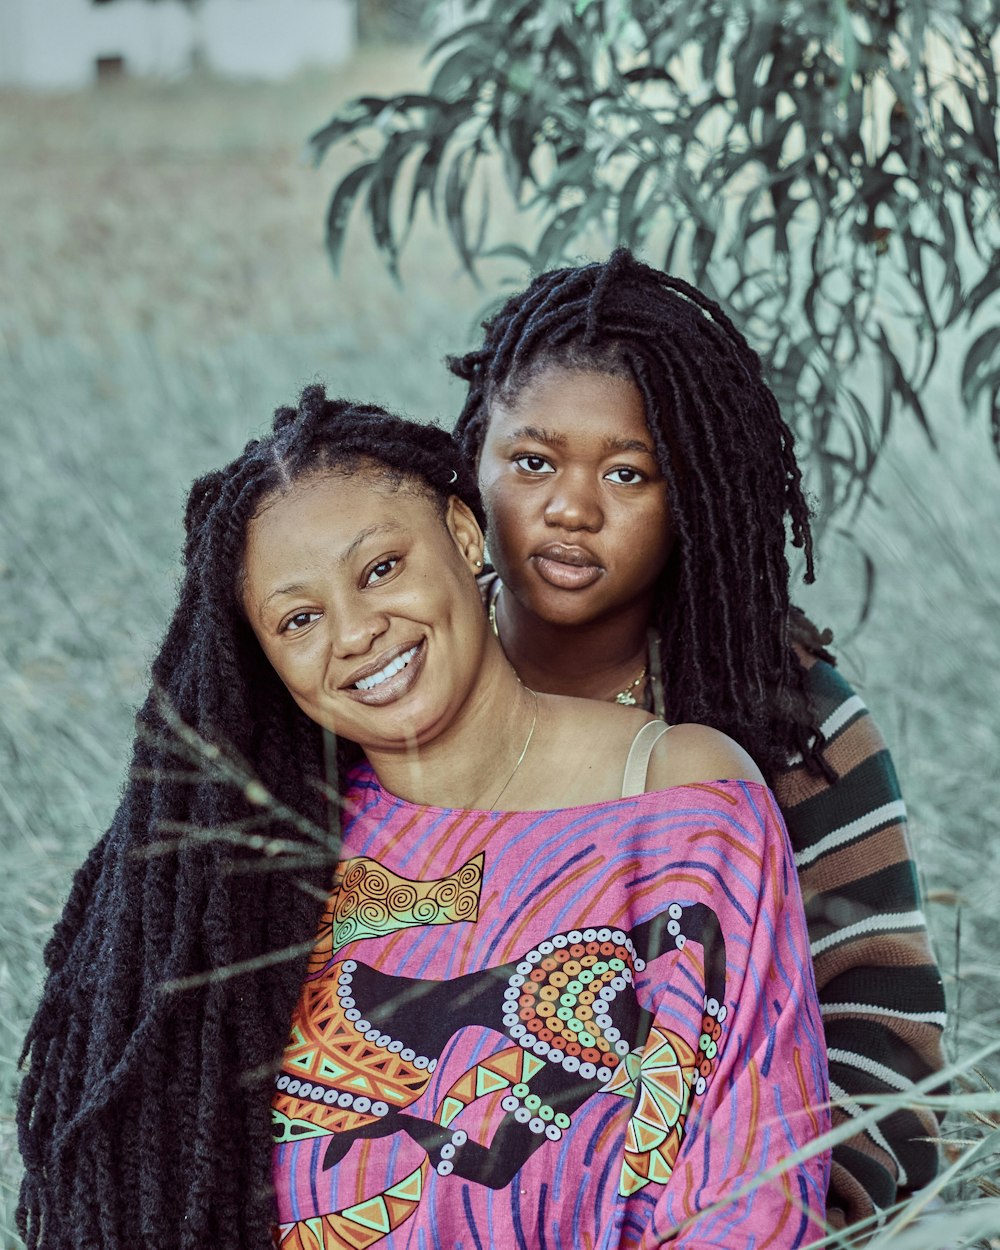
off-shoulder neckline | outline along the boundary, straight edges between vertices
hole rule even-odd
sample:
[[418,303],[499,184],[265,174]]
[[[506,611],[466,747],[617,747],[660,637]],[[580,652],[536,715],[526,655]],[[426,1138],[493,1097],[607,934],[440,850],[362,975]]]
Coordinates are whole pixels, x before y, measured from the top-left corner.
[[684,791],[703,791],[707,789],[734,788],[742,793],[746,791],[772,793],[765,783],[746,779],[708,779],[701,781],[684,783],[653,791],[646,791],[640,794],[559,808],[533,809],[498,809],[452,808],[407,800],[389,791],[382,785],[369,762],[365,761],[356,766],[355,779],[374,789],[388,802],[415,811],[421,810],[445,815],[542,817],[560,812],[581,814],[627,804],[635,805],[660,795],[671,795]]

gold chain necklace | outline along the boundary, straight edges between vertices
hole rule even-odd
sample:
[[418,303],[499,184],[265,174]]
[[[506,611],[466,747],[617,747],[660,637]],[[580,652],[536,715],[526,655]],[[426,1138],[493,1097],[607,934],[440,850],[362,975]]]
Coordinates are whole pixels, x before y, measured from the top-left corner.
[[[624,706],[637,706],[637,700],[633,692],[638,688],[647,675],[648,665],[644,664],[642,669],[635,679],[613,697],[615,702]],[[497,590],[490,595],[488,614],[489,621],[495,636],[502,646],[497,620],[497,602],[503,589],[503,584],[499,583]]]
[[499,800],[510,784],[523,761],[526,755],[533,737],[537,721],[538,701],[537,691],[531,690],[534,701],[532,722],[526,739],[514,767],[490,806],[487,810],[495,811]]

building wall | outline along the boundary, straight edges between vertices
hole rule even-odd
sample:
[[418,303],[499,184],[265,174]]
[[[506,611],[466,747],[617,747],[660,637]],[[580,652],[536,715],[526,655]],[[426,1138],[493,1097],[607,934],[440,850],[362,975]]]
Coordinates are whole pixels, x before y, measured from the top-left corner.
[[202,45],[208,65],[215,71],[225,76],[280,79],[309,64],[330,64],[343,60],[353,49],[355,42],[355,9],[350,0],[207,0],[200,16]]
[[122,0],[96,4],[91,0],[0,0],[0,84],[46,89],[77,89],[94,81],[98,57],[122,57],[126,72],[139,76],[177,77],[190,69],[196,48],[207,66],[221,75],[273,79],[284,77],[309,64],[334,64],[348,56],[355,45],[355,0],[204,0],[193,9],[177,0]]

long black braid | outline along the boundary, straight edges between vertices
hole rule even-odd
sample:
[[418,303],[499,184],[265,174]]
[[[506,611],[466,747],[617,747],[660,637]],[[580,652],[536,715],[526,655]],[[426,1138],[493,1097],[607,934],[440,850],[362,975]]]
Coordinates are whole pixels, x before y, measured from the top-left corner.
[[187,506],[184,574],[177,608],[152,669],[152,691],[138,715],[130,776],[114,820],[76,875],[65,909],[45,952],[48,979],[24,1048],[28,1061],[18,1106],[19,1140],[26,1170],[17,1220],[29,1250],[120,1250],[144,1244],[162,1250],[268,1247],[271,1223],[269,1094],[337,853],[336,828],[331,833],[322,731],[300,712],[267,662],[243,614],[239,590],[246,526],[267,497],[312,473],[370,470],[445,502],[456,494],[482,519],[478,490],[450,435],[440,429],[400,420],[375,407],[328,400],[321,386],[304,390],[298,408],[278,409],[271,434],[248,444],[240,458],[194,483]]
[[633,380],[640,391],[659,466],[666,481],[677,545],[658,588],[652,625],[659,634],[665,707],[670,720],[707,723],[729,734],[751,752],[769,781],[799,752],[812,770],[832,778],[806,691],[805,672],[790,644],[794,642],[829,660],[820,632],[789,601],[785,516],[795,545],[804,550],[807,583],[814,578],[810,516],[794,451],[794,439],[762,374],[759,358],[720,307],[688,283],[644,265],[620,247],[607,262],[545,272],[486,322],[482,348],[447,363],[470,387],[455,431],[471,464],[478,461],[494,402],[511,403],[538,374],[551,367],[602,372]]

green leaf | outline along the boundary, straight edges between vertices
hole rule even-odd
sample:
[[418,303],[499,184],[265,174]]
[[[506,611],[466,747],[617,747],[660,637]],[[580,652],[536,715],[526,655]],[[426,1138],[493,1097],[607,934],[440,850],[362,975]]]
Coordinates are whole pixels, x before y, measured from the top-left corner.
[[611,195],[606,189],[596,191],[581,204],[563,211],[552,220],[544,232],[535,250],[535,266],[540,269],[546,269],[558,264],[565,259],[569,242],[581,235],[589,222],[602,214]]
[[[879,324],[878,334],[883,356],[883,365],[888,367],[891,387],[918,420],[931,446],[937,446],[935,437],[921,400],[907,378],[899,360],[891,348],[884,327]],[[883,426],[883,441],[888,433],[888,426]]]
[[474,255],[468,244],[465,210],[467,192],[479,154],[478,146],[470,146],[465,148],[453,157],[445,180],[444,199],[445,219],[453,242],[467,272],[475,279]]
[[634,248],[636,240],[636,225],[642,210],[638,203],[638,195],[643,183],[649,175],[655,174],[655,170],[647,164],[639,162],[626,180],[619,197],[616,240],[620,243]]
[[509,243],[495,246],[482,252],[482,258],[487,259],[510,258],[526,266],[531,266],[532,256],[520,245]]
[[466,46],[460,48],[439,67],[433,79],[429,94],[439,100],[451,101],[470,87],[484,68],[483,50]]
[[993,326],[978,336],[967,351],[962,370],[960,387],[963,400],[969,407],[973,406],[981,391],[995,381],[1000,369],[1000,326]]
[[384,253],[391,276],[398,279],[398,246],[392,226],[392,201],[397,179],[402,172],[404,162],[409,152],[424,141],[421,131],[396,131],[391,135],[372,173],[369,184],[367,206],[376,245]]
[[981,306],[1000,289],[1000,249],[994,255],[988,271],[978,283],[969,291],[964,300],[965,306],[970,317],[979,311]]
[[427,63],[439,56],[444,49],[456,43],[467,44],[479,40],[484,47],[502,42],[506,28],[493,20],[481,20],[460,25],[446,34],[431,46],[424,59]]
[[362,187],[371,178],[377,162],[371,161],[355,167],[343,178],[333,196],[327,213],[325,237],[327,251],[334,269],[339,269],[339,262],[351,209]]
[[353,108],[353,113],[336,116],[326,125],[308,137],[306,147],[314,164],[318,165],[331,145],[347,135],[352,133],[371,120],[369,110],[358,107],[361,102],[354,102],[353,106],[349,104],[348,109]]

